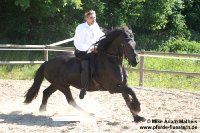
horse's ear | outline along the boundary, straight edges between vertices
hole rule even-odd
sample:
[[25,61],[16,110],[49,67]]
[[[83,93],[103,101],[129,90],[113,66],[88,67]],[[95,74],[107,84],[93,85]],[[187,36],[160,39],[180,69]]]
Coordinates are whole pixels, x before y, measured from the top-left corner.
[[123,29],[124,31],[131,30],[131,27],[126,25],[127,26],[123,26]]
[[106,28],[101,28],[101,29],[105,34],[109,32],[110,30]]
[[134,34],[132,30],[132,27],[130,26],[127,26],[123,27],[124,32],[125,31],[128,31],[132,34]]
[[127,28],[132,30],[132,28],[129,24],[127,27]]

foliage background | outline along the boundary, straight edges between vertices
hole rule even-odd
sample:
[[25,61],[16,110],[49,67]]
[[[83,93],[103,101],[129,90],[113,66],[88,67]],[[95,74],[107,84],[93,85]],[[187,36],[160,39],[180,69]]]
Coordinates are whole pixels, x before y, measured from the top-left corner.
[[[200,53],[200,0],[0,0],[0,44],[27,44],[40,45],[53,43],[64,39],[73,37],[75,29],[78,24],[83,22],[83,16],[85,11],[92,9],[96,11],[97,15],[97,21],[102,28],[106,30],[110,30],[116,27],[120,27],[126,25],[130,27],[135,34],[136,48],[138,50],[144,49],[148,51],[178,52],[179,53]],[[146,78],[145,84],[149,86],[171,88],[186,88],[190,90],[198,90],[200,85],[199,77],[166,75],[146,74],[145,80]],[[183,70],[190,72],[200,72],[199,61],[182,61],[151,59],[147,58],[145,64],[146,68],[161,69],[167,70],[172,68],[177,71]],[[33,78],[34,73],[40,65],[9,65],[5,65],[0,67],[0,78],[29,79]],[[43,54],[39,51],[30,52],[14,51],[0,51],[0,60],[43,60]],[[132,85],[138,85],[138,79],[134,79],[128,82]],[[138,77],[136,73],[130,73],[131,77]],[[71,42],[68,46],[74,46]]]
[[[200,0],[114,0],[55,0],[0,0],[0,44],[6,43],[21,44],[47,44],[69,38],[74,35],[75,28],[78,24],[83,22],[83,15],[86,10],[94,9],[97,13],[97,21],[101,27],[108,30],[125,25],[127,25],[131,27],[135,33],[135,40],[138,42],[137,49],[154,50],[162,50],[166,51],[169,50],[173,52],[181,51],[181,49],[176,49],[166,48],[171,42],[175,45],[182,45],[183,39],[186,44],[192,44],[192,47],[198,48],[200,37]],[[196,53],[200,50],[193,50],[194,48],[188,50],[188,52]]]

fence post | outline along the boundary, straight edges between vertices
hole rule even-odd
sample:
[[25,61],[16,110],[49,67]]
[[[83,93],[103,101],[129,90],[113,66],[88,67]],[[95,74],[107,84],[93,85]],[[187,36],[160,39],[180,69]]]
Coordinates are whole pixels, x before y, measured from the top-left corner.
[[143,57],[145,50],[141,50],[140,64],[140,71],[139,69],[140,74],[139,85],[141,87],[143,87],[144,83],[144,70],[143,72],[144,68],[144,55]]
[[45,61],[48,61],[48,50],[44,50],[44,57]]

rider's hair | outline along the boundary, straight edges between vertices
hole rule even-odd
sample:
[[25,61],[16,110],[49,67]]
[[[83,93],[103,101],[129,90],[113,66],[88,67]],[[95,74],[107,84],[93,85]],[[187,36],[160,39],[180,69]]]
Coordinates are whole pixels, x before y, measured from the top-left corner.
[[94,10],[90,10],[90,11],[85,12],[84,17],[87,17],[93,14],[97,14],[96,13]]

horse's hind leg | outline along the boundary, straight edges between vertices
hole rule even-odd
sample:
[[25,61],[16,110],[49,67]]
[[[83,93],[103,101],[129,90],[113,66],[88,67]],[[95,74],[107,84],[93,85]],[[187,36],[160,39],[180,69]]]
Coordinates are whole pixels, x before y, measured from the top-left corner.
[[87,112],[85,111],[79,106],[78,106],[73,97],[70,89],[68,85],[67,87],[60,89],[59,90],[65,95],[67,100],[69,104],[73,106],[75,108],[85,113]]
[[93,113],[89,113],[83,109],[79,106],[78,105],[75,101],[73,97],[70,89],[69,86],[66,87],[62,89],[59,89],[65,96],[69,104],[73,106],[73,107],[86,114],[91,115],[95,115]]
[[57,89],[52,85],[51,84],[48,88],[43,91],[43,96],[42,103],[39,110],[42,111],[46,111],[46,108],[48,99],[52,93],[54,93]]

